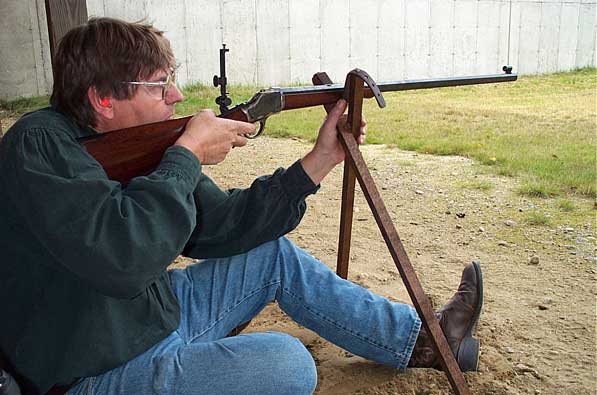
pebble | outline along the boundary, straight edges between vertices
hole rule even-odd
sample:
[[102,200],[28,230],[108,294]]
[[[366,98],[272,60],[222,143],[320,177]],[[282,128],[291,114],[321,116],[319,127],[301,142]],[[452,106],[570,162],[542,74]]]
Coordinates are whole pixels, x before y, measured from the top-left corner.
[[530,264],[534,265],[538,265],[540,261],[538,256],[532,256],[529,261]]
[[542,302],[546,305],[553,304],[554,299],[550,297],[545,297]]
[[478,231],[482,233],[486,231],[485,230],[484,227],[480,226],[478,230],[480,230]]
[[508,346],[507,348],[506,346],[506,352],[510,354],[513,354],[515,352],[513,348]]
[[462,229],[462,225],[458,224],[456,224],[455,228],[456,226],[456,229]]
[[505,223],[505,225],[511,227],[516,226],[516,222],[512,220],[507,220],[503,223]]
[[423,191],[419,190],[415,190],[415,193],[419,195],[423,195]]
[[537,370],[533,368],[522,363],[519,363],[514,366],[514,370],[518,372],[519,373],[529,373],[536,377],[536,378],[540,379],[540,376]]
[[498,241],[498,246],[508,246],[508,243],[506,241],[500,240],[502,241]]
[[564,232],[569,233],[569,232],[573,232],[574,230],[574,228],[570,227],[566,227],[565,229],[564,227]]
[[456,217],[459,218],[464,218],[466,214],[464,213],[456,213]]

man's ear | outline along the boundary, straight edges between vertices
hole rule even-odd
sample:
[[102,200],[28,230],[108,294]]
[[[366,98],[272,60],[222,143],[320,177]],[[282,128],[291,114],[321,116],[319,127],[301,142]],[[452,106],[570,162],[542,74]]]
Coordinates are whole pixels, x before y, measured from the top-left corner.
[[101,119],[112,120],[114,117],[113,100],[111,96],[100,97],[95,87],[91,86],[88,90],[88,98],[91,105],[98,116],[99,117],[98,122]]

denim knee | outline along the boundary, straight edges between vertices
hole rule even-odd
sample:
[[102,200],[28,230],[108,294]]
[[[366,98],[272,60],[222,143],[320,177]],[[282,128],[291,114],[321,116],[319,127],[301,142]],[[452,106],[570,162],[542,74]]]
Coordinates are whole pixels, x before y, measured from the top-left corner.
[[268,378],[263,377],[263,382],[268,383],[276,390],[271,393],[301,395],[302,394],[312,394],[316,388],[317,380],[317,373],[315,363],[311,355],[305,347],[298,339],[284,333],[272,332],[267,332],[268,340],[267,350],[276,361],[275,368],[271,369]]

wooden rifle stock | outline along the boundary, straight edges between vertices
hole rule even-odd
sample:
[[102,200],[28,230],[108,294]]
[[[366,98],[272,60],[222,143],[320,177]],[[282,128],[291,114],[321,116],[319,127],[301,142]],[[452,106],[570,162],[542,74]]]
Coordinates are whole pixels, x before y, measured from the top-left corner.
[[[101,164],[110,179],[125,183],[133,177],[150,174],[160,162],[166,149],[174,144],[183,131],[191,116],[189,116],[102,133],[79,140],[88,152]],[[267,118],[281,111],[333,104],[344,96],[344,84],[329,84],[328,85],[282,88],[272,88],[260,91],[248,101],[234,107],[218,117],[253,123],[259,122],[261,126],[255,137],[262,132]],[[506,73],[492,75],[457,77],[386,82],[377,83],[380,92],[412,90],[514,81],[518,75]],[[365,98],[373,97],[373,91],[365,86],[363,93]]]

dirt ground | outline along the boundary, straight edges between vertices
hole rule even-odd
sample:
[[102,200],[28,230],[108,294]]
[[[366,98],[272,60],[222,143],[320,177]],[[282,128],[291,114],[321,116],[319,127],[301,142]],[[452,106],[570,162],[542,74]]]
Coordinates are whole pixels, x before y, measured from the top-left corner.
[[[363,153],[421,283],[435,306],[439,307],[451,296],[459,281],[463,265],[473,259],[481,260],[485,286],[485,303],[478,329],[481,346],[480,371],[464,375],[474,394],[595,394],[597,381],[596,340],[596,278],[597,270],[594,220],[573,226],[529,226],[523,221],[528,210],[549,210],[550,200],[531,201],[515,193],[516,180],[489,174],[471,160],[459,157],[440,157],[406,152],[383,146],[364,146]],[[273,304],[254,319],[247,331],[274,330],[286,332],[298,337],[312,353],[317,365],[319,380],[316,394],[420,394],[435,395],[452,393],[445,374],[431,369],[411,369],[403,373],[369,362],[334,346],[310,331],[295,324]],[[349,279],[393,300],[410,301],[365,200],[358,189],[356,201]],[[222,165],[203,168],[223,187],[245,187],[257,176],[270,173],[279,166],[287,166],[307,152],[311,145],[299,141],[264,138],[252,141],[243,149],[235,149]],[[330,266],[335,267],[342,182],[341,165],[324,182],[320,191],[308,199],[309,209],[301,225],[288,237]],[[572,198],[577,206],[593,205],[592,201]],[[178,259],[177,265],[187,264],[186,259]]]

